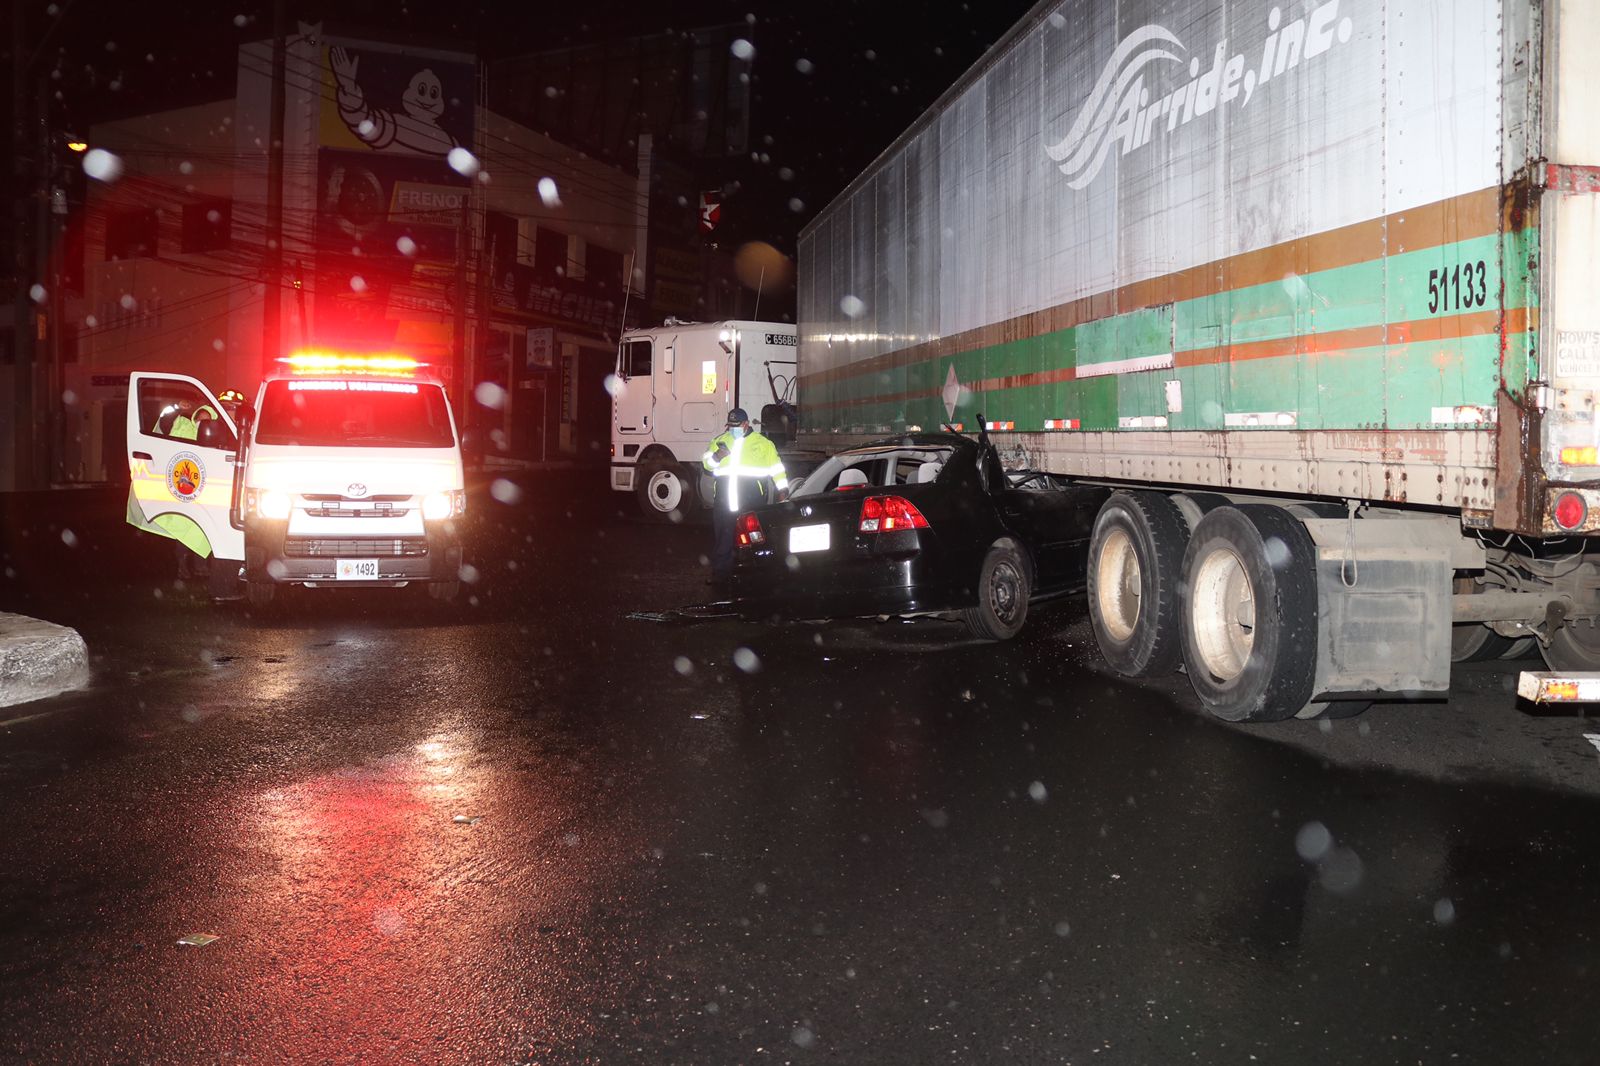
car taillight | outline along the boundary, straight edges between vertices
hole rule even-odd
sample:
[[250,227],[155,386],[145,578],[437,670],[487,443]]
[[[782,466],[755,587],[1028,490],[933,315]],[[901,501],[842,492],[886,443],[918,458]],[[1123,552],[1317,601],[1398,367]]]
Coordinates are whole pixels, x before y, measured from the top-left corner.
[[746,513],[739,516],[736,523],[737,542],[740,547],[747,547],[764,543],[765,537],[757,517],[754,513]]
[[863,500],[859,524],[859,532],[886,532],[929,527],[929,523],[916,506],[904,498],[896,496],[874,496]]
[[1561,528],[1571,530],[1580,528],[1587,518],[1588,505],[1581,495],[1571,492],[1560,494],[1556,500],[1554,508],[1554,519]]

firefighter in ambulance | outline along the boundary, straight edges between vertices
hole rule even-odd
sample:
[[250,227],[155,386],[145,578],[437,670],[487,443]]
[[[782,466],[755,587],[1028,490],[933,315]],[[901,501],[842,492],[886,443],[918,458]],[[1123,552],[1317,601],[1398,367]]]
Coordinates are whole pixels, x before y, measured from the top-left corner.
[[784,466],[772,441],[753,429],[744,409],[735,407],[729,412],[725,431],[710,442],[702,458],[703,468],[715,478],[716,494],[713,509],[713,546],[710,584],[725,589],[732,576],[736,519],[739,513],[768,502],[767,488],[770,483],[778,503],[786,499],[788,483]]

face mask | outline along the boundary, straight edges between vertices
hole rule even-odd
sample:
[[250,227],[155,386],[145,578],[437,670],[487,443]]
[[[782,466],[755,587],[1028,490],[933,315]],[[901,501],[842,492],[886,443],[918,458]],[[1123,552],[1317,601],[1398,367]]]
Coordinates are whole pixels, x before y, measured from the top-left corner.
[[742,426],[735,426],[730,429],[731,436],[736,440],[741,439],[744,435],[744,430]]

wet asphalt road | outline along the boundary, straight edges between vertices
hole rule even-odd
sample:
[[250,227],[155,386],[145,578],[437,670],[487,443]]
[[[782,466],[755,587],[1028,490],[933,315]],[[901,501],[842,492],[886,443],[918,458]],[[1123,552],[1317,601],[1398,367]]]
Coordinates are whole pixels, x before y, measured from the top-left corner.
[[[91,691],[0,711],[0,1062],[1314,1063],[1595,1062],[1600,1033],[1595,997],[1600,771],[1584,720],[1519,711],[1500,668],[1465,671],[1449,704],[1379,707],[1352,722],[1237,728],[1204,719],[1185,697],[1182,679],[1138,687],[1106,675],[1077,602],[1038,611],[1018,641],[978,645],[947,623],[767,627],[643,624],[624,614],[698,600],[706,529],[648,526],[617,515],[610,493],[572,477],[534,479],[515,508],[476,498],[475,601],[444,610],[408,593],[305,594],[266,616],[209,604],[171,580],[165,548],[70,514],[5,517],[7,567],[0,605],[80,627],[95,658]],[[220,937],[207,947],[176,944],[196,931]]]

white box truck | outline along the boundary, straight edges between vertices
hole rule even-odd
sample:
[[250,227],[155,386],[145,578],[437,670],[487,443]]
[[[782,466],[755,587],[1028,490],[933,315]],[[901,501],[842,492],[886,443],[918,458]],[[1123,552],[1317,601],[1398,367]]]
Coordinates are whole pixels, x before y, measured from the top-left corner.
[[626,331],[620,342],[616,370],[608,383],[613,399],[610,485],[616,491],[633,493],[646,517],[679,522],[712,504],[713,488],[700,463],[709,440],[723,431],[730,409],[744,408],[762,433],[774,441],[784,458],[806,469],[816,458],[790,449],[798,413],[795,385],[797,332],[795,324],[751,321],[687,322],[669,318],[661,327]]
[[1454,661],[1538,648],[1553,673],[1528,682],[1537,696],[1578,699],[1580,673],[1600,669],[1600,447],[1600,299],[1600,2],[1581,0],[1043,0],[803,231],[799,247],[801,440],[828,448],[916,425],[986,426],[999,444],[1039,468],[1117,487],[1097,518],[1089,567],[1091,616],[1106,659],[1128,676],[1185,669],[1202,703],[1225,719],[1258,720],[1348,712],[1373,699],[1443,693]]

